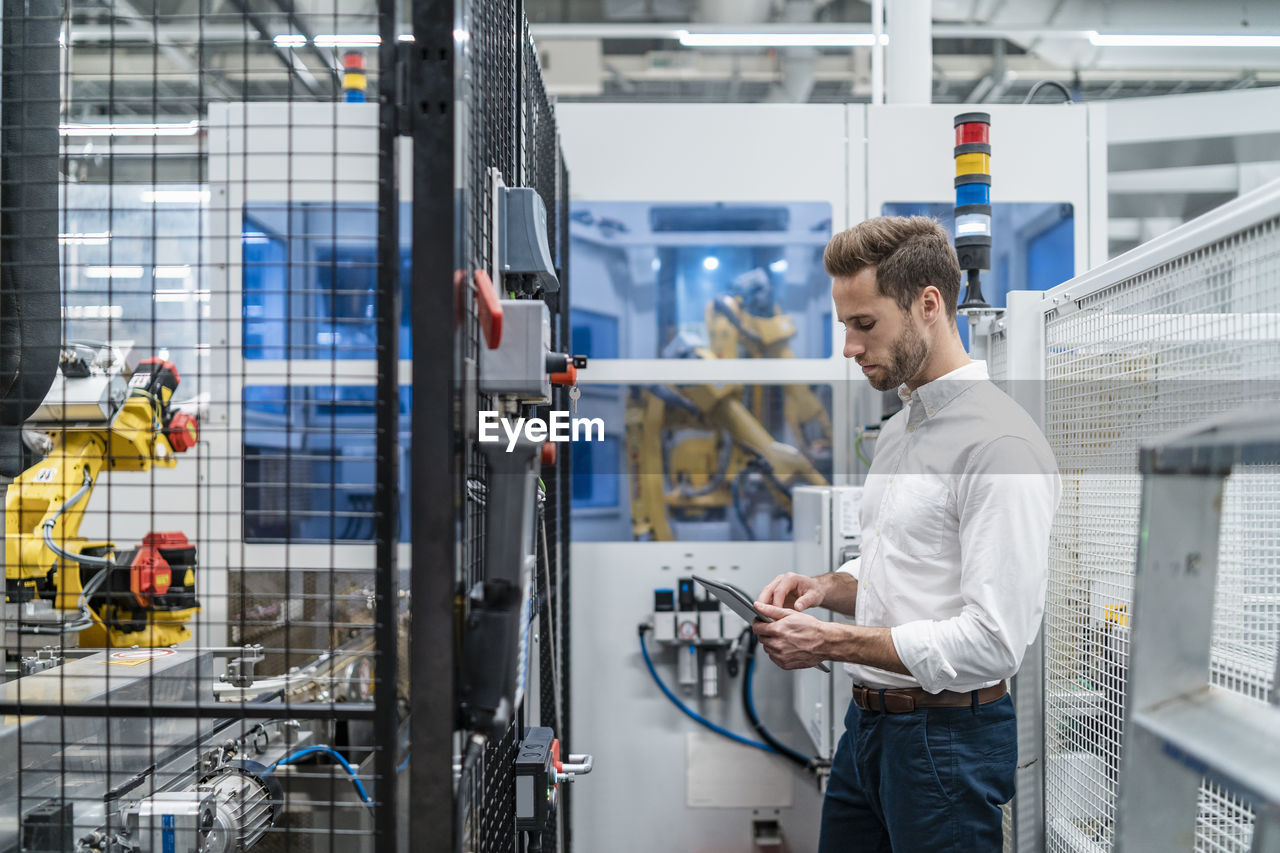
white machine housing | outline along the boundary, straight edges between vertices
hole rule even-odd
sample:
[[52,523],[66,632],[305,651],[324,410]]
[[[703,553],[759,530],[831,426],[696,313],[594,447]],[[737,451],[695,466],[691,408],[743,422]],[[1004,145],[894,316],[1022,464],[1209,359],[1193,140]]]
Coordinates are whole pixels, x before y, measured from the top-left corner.
[[[863,486],[824,487],[800,486],[792,491],[793,542],[795,571],[808,575],[817,575],[832,571],[860,555],[862,541],[860,518]],[[831,673],[824,673],[815,668],[797,671],[794,682],[793,709],[813,743],[818,758],[832,758],[838,738],[838,729],[848,698],[842,668],[836,666]],[[831,618],[831,612],[821,608],[813,615]]]

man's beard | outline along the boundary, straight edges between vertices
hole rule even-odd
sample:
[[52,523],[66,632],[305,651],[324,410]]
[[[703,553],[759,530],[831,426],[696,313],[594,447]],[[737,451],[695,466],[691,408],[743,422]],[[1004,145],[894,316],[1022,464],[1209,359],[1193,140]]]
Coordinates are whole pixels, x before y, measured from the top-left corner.
[[881,366],[881,379],[873,379],[870,374],[867,378],[873,387],[880,391],[886,391],[897,387],[908,381],[920,371],[928,355],[928,345],[916,329],[913,319],[908,315],[902,331],[891,344],[889,363]]

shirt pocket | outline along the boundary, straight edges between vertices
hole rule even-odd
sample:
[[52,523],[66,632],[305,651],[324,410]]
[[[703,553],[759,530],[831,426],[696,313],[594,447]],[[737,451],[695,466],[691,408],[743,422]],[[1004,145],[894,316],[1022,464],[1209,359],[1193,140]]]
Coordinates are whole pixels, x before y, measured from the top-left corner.
[[893,544],[905,555],[915,557],[937,556],[945,550],[949,534],[953,527],[950,520],[950,490],[944,481],[929,475],[903,475],[898,477],[897,492],[890,527]]

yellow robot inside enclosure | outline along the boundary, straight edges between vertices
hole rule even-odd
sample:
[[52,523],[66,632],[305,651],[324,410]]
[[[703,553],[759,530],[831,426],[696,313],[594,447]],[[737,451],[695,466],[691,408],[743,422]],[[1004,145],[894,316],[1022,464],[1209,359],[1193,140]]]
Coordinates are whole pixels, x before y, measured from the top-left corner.
[[[744,402],[742,385],[695,385],[687,386],[655,386],[634,390],[626,405],[627,468],[631,485],[632,533],[637,540],[674,540],[669,515],[674,514],[686,521],[733,509],[750,536],[750,524],[742,510],[744,477],[755,476],[780,513],[790,516],[790,488],[795,485],[828,485],[806,454],[775,439]],[[701,358],[715,358],[706,348],[687,345],[681,351],[668,347],[669,354]],[[663,438],[678,435],[667,448]]]
[[[790,342],[797,332],[794,320],[775,303],[768,272],[757,267],[737,277],[733,282],[731,292],[717,297],[706,308],[706,321],[711,351],[716,358],[795,358]],[[805,454],[812,456],[829,453],[832,445],[832,426],[825,407],[809,387],[804,385],[788,385],[783,388],[784,419]],[[749,408],[758,421],[765,420],[765,390],[758,385],[752,390]]]
[[175,467],[178,454],[196,445],[197,420],[171,405],[181,377],[172,363],[158,358],[145,359],[131,370],[122,354],[110,348],[74,344],[63,350],[58,380],[26,428],[46,437],[41,443],[44,456],[15,479],[6,494],[6,599],[11,611],[17,605],[21,632],[35,634],[66,634],[79,631],[81,646],[163,646],[189,639],[188,621],[197,613],[195,549],[180,532],[152,532],[138,547],[121,551],[110,541],[91,541],[78,534],[95,482],[103,470],[147,472],[154,466]]
[[[769,421],[770,406],[765,386],[720,385],[654,386],[633,391],[626,404],[626,437],[632,530],[635,539],[674,540],[671,515],[683,520],[703,520],[732,510],[750,537],[752,524],[742,509],[749,486],[768,498],[778,515],[790,517],[790,488],[795,485],[828,485],[813,461],[831,457],[832,426],[825,406],[807,385],[782,385],[784,421],[800,448],[776,441],[764,424]],[[735,279],[730,292],[712,299],[705,311],[710,348],[704,347],[686,333],[679,334],[667,345],[664,356],[690,358],[794,358],[790,342],[797,332],[793,320],[774,302],[768,273],[756,268]]]

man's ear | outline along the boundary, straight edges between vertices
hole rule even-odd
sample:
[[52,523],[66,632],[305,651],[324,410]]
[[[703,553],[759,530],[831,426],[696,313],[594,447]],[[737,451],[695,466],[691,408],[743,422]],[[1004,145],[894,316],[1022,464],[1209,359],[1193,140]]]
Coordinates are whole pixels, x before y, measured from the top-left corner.
[[930,322],[942,313],[944,304],[940,291],[934,285],[928,285],[920,292],[919,303],[924,321]]

